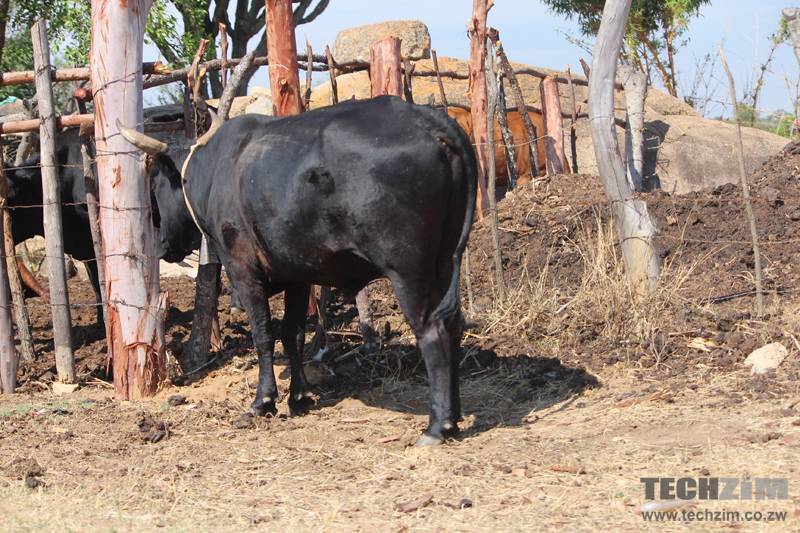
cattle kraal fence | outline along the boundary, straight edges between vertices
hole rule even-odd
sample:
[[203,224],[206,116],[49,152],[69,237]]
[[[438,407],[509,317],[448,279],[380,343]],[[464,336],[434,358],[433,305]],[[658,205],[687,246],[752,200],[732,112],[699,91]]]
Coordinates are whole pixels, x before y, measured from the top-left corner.
[[[209,72],[236,67],[241,59],[217,59],[171,72],[159,63],[144,64],[143,71],[146,76],[144,88],[151,88],[173,83],[183,83],[188,96],[200,80],[195,73],[200,71]],[[332,103],[336,103],[338,98],[335,80],[337,73],[357,72],[369,69],[370,63],[357,61],[336,62],[329,51],[326,55],[315,55],[298,53],[298,69],[307,71],[307,87],[311,87],[311,72],[329,72],[332,84]],[[436,77],[441,87],[442,78],[466,80],[469,75],[447,70],[439,70],[434,51],[434,68],[429,71],[418,70],[412,62],[404,61],[402,68],[405,98],[413,102],[413,78]],[[109,303],[131,306],[128,302],[116,301],[90,302],[53,302],[49,304],[27,303],[15,293],[15,307],[35,308],[40,307],[61,308],[80,307],[106,307]],[[660,239],[675,249],[683,243],[705,244],[711,246],[752,244],[748,240],[704,239],[661,235]],[[567,85],[587,85],[586,77],[573,77],[567,69],[567,76],[553,76],[533,68],[513,69],[516,76],[528,76],[541,80],[551,77],[557,83]],[[54,117],[60,127],[80,126],[82,137],[91,135],[94,115],[86,112],[77,115]],[[0,122],[0,133],[6,135],[33,131],[39,128],[41,119],[35,118],[24,120],[7,120]],[[197,135],[193,111],[186,107],[184,120],[158,125],[159,130],[185,131],[187,139]],[[77,69],[52,69],[52,82],[86,82],[89,78],[89,68]],[[36,72],[30,72],[2,73],[0,85],[11,85],[32,82]],[[530,146],[540,139],[554,136],[555,132],[537,136],[535,131],[533,136],[524,141],[506,138],[505,151],[512,154],[515,147]],[[558,107],[556,114],[571,121],[569,129],[574,133],[576,121],[588,118],[587,114],[578,111],[573,95],[571,112],[565,113]],[[448,101],[443,88],[438,100],[432,95],[425,104],[441,108],[456,107],[469,110],[469,106]],[[516,101],[517,105],[499,105],[496,113],[504,115],[522,109],[542,114],[543,110],[526,104],[522,101]],[[800,198],[775,197],[767,199],[755,197],[755,202],[791,204],[800,204]],[[767,252],[771,247],[799,243],[800,239],[783,239],[760,243]],[[563,212],[564,205],[557,207],[538,206],[536,211],[539,216]],[[113,209],[90,201],[61,202],[62,206],[95,206],[99,209]],[[91,91],[82,87],[75,96],[84,105],[92,99]],[[748,295],[750,291],[734,293],[705,301],[711,303]],[[698,205],[720,201],[717,197],[705,196],[688,199]],[[570,202],[568,206],[574,209],[591,208],[596,202]],[[267,57],[254,57],[251,68],[269,65]],[[23,165],[14,168],[39,173],[43,165]],[[508,168],[509,190],[515,186],[514,168]],[[773,293],[780,294],[795,291],[792,287],[773,287]],[[85,170],[85,165],[59,165],[60,169]],[[576,137],[571,135],[574,173],[578,171],[574,158]],[[17,206],[16,209],[44,208],[51,204]],[[740,198],[726,198],[726,202],[733,204],[745,201]],[[508,83],[514,83],[501,72],[496,76]],[[467,269],[464,284],[470,285],[470,273]],[[532,174],[537,177],[537,167],[531,164]],[[101,261],[110,255],[103,254],[100,258],[88,261]],[[484,143],[475,143],[476,149],[484,149]],[[139,211],[148,206],[126,208]],[[35,354],[25,352],[22,357],[29,358]],[[100,156],[104,154],[94,154],[91,164]],[[25,259],[20,254],[14,254],[14,259]],[[26,324],[17,324],[20,330],[27,328]],[[306,109],[310,105],[307,94],[305,101]],[[140,260],[149,260],[153,257],[141,256]],[[7,206],[8,198],[2,198],[3,204]],[[625,126],[625,122],[617,120],[618,125]],[[15,261],[7,261],[12,269]],[[43,259],[51,257],[46,254]]]

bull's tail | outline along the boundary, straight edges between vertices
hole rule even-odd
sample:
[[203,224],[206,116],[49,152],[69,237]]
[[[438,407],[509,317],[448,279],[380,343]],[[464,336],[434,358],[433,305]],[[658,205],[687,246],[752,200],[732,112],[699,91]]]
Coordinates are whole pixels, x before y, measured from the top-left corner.
[[[453,256],[453,270],[450,284],[442,300],[433,313],[433,318],[443,320],[452,328],[460,327],[462,319],[460,296],[460,280],[461,258],[467,246],[469,235],[473,221],[477,198],[478,180],[478,170],[475,152],[467,134],[458,126],[456,122],[443,113],[437,112],[437,122],[447,122],[441,125],[443,130],[446,134],[436,135],[437,140],[447,145],[461,164],[455,165],[453,180],[465,182],[467,190],[467,203],[460,238]],[[451,205],[450,210],[457,211],[455,206]],[[455,170],[460,167],[460,176]]]

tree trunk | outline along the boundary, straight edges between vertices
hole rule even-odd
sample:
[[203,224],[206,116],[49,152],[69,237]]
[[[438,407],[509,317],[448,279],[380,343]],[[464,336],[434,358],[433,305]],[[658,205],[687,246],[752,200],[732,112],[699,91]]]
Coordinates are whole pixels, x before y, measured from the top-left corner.
[[565,161],[563,135],[563,122],[556,74],[545,78],[540,84],[540,90],[544,128],[546,164],[547,174],[563,174],[565,170]]
[[479,185],[477,196],[476,216],[479,221],[484,215],[484,211],[489,209],[489,200],[487,195],[488,155],[487,147],[488,139],[486,112],[487,106],[487,99],[486,82],[484,68],[486,53],[487,26],[486,25],[487,15],[493,4],[492,0],[473,0],[473,10],[472,17],[468,24],[468,28],[471,36],[470,49],[469,82],[469,91],[471,103],[471,114],[473,129],[473,141],[476,151],[478,163]]
[[91,74],[95,95],[95,126],[101,227],[105,254],[106,290],[108,301],[108,347],[114,370],[115,395],[118,400],[136,399],[154,394],[166,371],[164,321],[169,296],[159,291],[159,266],[155,251],[155,234],[151,218],[149,186],[145,168],[145,158],[118,134],[117,120],[128,126],[141,128],[143,120],[142,87],[142,53],[145,24],[152,0],[133,0],[126,2],[95,0],[92,4]]
[[42,19],[32,26],[31,31],[34,50],[34,63],[36,67],[36,85],[41,122],[40,131],[40,157],[43,194],[45,242],[48,261],[48,274],[57,370],[60,381],[68,383],[75,383],[75,365],[71,335],[71,320],[64,259],[60,193],[57,162],[55,111],[51,81],[51,64],[46,22]]
[[643,190],[643,147],[644,113],[645,98],[647,89],[647,79],[644,73],[628,65],[619,65],[618,71],[625,90],[626,102],[627,124],[625,137],[626,141],[625,149],[626,157],[627,177],[632,188],[637,191]]
[[656,228],[645,203],[634,198],[624,170],[615,131],[614,110],[614,88],[617,63],[632,0],[608,0],[605,5],[592,60],[591,73],[589,80],[589,105],[590,129],[595,151],[599,173],[607,199],[610,203],[621,246],[628,282],[633,290],[641,294],[651,291],[656,285],[660,271],[659,260],[653,237],[656,233]]
[[267,52],[269,59],[269,74],[273,105],[276,116],[296,115],[302,112],[302,102],[299,89],[300,85],[298,68],[292,5],[291,0],[266,0]]
[[394,37],[375,42],[370,49],[370,65],[369,69],[371,88],[371,98],[381,95],[389,95],[402,96],[403,90],[401,64],[402,60],[400,55],[401,45],[401,39]]
[[786,20],[790,35],[795,56],[800,65],[800,11],[796,8],[786,8],[781,12]]

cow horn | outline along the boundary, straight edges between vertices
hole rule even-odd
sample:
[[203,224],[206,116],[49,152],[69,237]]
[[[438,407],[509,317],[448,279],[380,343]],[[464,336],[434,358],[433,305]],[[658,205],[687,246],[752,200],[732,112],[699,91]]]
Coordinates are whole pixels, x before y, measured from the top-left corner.
[[157,154],[166,152],[168,148],[167,144],[145,135],[134,129],[123,126],[118,118],[116,121],[116,125],[123,138],[130,143],[149,155],[153,156]]
[[222,122],[214,111],[208,108],[208,112],[211,118],[211,125],[208,131],[201,136],[197,141],[198,146],[207,144],[208,142],[222,124]]

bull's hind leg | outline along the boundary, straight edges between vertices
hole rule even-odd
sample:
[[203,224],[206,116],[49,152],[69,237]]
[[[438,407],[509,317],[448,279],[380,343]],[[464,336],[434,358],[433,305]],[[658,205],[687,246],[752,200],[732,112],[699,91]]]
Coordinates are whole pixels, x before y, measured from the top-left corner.
[[[241,289],[240,293],[250,324],[255,346],[259,357],[259,376],[255,399],[252,403],[249,412],[261,416],[269,414],[276,415],[277,411],[275,405],[278,399],[278,393],[273,366],[273,360],[275,340],[271,324],[271,318],[267,292],[263,286],[261,281],[253,275],[247,275],[245,279],[243,276],[234,276],[236,286]],[[226,263],[226,269],[229,275],[233,274]]]
[[430,393],[430,409],[429,426],[415,445],[420,446],[442,444],[447,437],[455,435],[458,431],[457,422],[460,418],[460,407],[458,402],[457,377],[454,373],[458,364],[453,349],[454,344],[444,320],[431,316],[441,300],[436,284],[420,281],[420,277],[404,277],[392,272],[388,274],[403,312],[417,339],[428,374]]
[[303,369],[302,360],[303,349],[305,338],[305,329],[310,289],[308,285],[289,287],[285,292],[285,311],[281,331],[281,340],[286,354],[290,361],[291,378],[290,387],[290,393],[288,401],[288,415],[294,416],[314,405],[312,394]]

